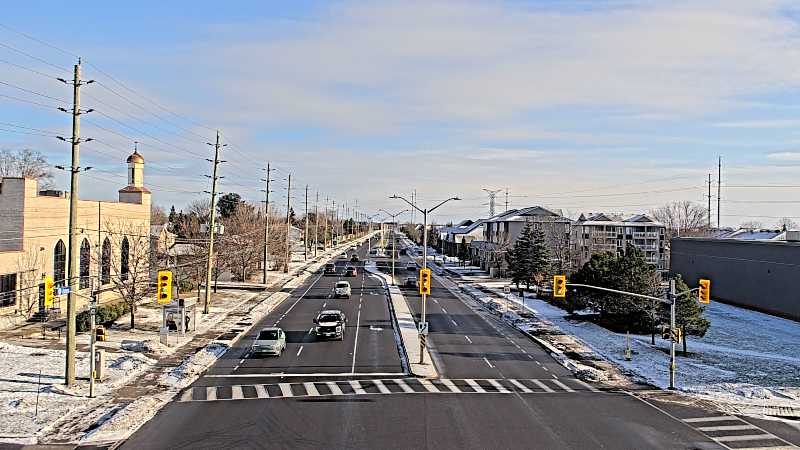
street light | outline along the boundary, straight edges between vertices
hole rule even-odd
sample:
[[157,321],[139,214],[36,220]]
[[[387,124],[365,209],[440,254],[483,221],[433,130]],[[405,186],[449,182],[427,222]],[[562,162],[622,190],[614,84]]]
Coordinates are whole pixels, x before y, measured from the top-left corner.
[[[439,203],[433,207],[428,209],[420,209],[413,203],[401,196],[394,195],[388,198],[395,199],[400,199],[404,201],[416,210],[423,214],[423,270],[427,269],[427,234],[428,236],[427,223],[428,213],[432,212],[449,201],[454,200],[462,200],[457,197],[451,197]],[[426,313],[426,303],[427,295],[422,292],[422,302],[420,326],[420,330],[427,330]],[[420,364],[424,363],[424,340],[420,339]]]
[[[392,285],[396,285],[395,274],[395,254],[396,252],[395,245],[394,226],[390,233],[392,241]],[[409,211],[408,208],[394,214],[391,213],[383,209],[378,210],[381,211],[389,215],[392,219],[392,224],[396,223],[396,217],[404,213]]]

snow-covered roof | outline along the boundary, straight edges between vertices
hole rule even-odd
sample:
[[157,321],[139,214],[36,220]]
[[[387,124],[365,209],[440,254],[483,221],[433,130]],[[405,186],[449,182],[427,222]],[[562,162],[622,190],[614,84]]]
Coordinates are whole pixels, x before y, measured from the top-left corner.
[[785,233],[781,230],[751,229],[742,228],[737,230],[722,230],[714,236],[714,238],[723,239],[757,240],[781,240],[785,239]]
[[525,218],[534,217],[547,217],[560,218],[566,220],[570,220],[560,216],[560,215],[541,206],[534,206],[520,209],[513,209],[496,215],[486,220],[486,222],[500,222],[523,221],[528,220]]
[[664,225],[645,214],[636,214],[626,218],[622,216],[606,213],[590,213],[588,217],[582,213],[575,224],[590,226],[594,225],[619,226],[638,226],[636,225],[648,226],[663,227]]

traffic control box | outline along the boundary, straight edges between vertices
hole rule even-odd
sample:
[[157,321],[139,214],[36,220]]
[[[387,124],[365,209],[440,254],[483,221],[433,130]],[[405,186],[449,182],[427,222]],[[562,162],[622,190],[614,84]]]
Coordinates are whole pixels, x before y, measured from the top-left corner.
[[169,304],[172,300],[172,272],[164,270],[158,272],[158,278],[156,295],[157,303],[160,304]]
[[566,298],[566,275],[554,275],[553,280],[553,296],[557,298]]
[[699,279],[698,299],[700,303],[709,304],[710,302],[710,294],[711,280],[707,279]]
[[420,269],[419,276],[419,293],[422,295],[430,295],[431,291],[431,269],[425,268]]

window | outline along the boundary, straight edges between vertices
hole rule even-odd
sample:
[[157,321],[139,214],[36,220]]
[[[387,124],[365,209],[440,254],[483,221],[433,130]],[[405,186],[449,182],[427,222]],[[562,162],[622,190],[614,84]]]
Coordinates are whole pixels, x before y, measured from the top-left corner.
[[103,243],[102,247],[101,270],[101,283],[105,285],[110,282],[110,274],[111,252],[111,246],[107,237]]
[[7,274],[3,275],[0,275],[0,307],[8,306],[12,306],[16,304],[16,294],[17,274]]
[[59,240],[54,247],[53,264],[53,279],[56,286],[66,286],[66,248],[63,241]]
[[79,289],[85,289],[89,287],[90,283],[90,267],[91,247],[88,239],[84,239],[81,244],[80,251],[80,263],[79,267],[80,271],[79,277]]
[[120,258],[120,279],[123,281],[127,280],[129,276],[129,242],[126,236],[122,241],[121,247]]

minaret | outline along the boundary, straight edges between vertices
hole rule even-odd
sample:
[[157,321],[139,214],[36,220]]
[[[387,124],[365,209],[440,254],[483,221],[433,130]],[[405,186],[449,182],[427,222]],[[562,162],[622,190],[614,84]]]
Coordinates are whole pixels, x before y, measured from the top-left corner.
[[135,150],[126,160],[128,167],[128,185],[119,191],[119,201],[122,203],[131,203],[142,204],[150,202],[150,191],[144,187],[143,181],[144,169],[144,158],[138,153],[138,149],[135,142]]

